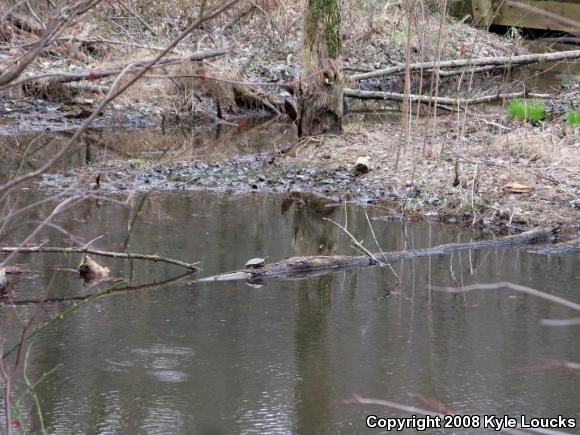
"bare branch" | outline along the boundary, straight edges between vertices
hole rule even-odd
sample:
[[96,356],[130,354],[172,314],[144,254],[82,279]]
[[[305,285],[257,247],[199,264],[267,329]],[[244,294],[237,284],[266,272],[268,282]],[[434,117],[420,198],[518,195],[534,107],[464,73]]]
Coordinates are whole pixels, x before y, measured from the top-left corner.
[[[151,61],[151,58],[137,59],[126,64],[123,68],[119,68],[106,70],[83,70],[75,72],[55,72],[25,77],[0,87],[0,91],[32,81],[43,81],[49,79],[56,82],[65,83],[84,80],[94,80],[103,78],[122,73],[128,68],[136,68],[146,64]],[[170,57],[159,61],[154,67],[166,66],[193,61],[198,61],[214,57],[221,56],[228,52],[224,49],[216,49],[214,50],[206,50],[179,57]]]
[[66,30],[75,20],[102,1],[103,0],[90,0],[86,2],[80,1],[70,6],[62,8],[54,17],[50,19],[43,34],[33,46],[11,66],[0,72],[0,86],[8,84],[17,78],[39,54]]
[[105,251],[94,249],[88,247],[96,238],[82,247],[72,247],[68,248],[64,247],[48,247],[44,246],[26,247],[4,247],[0,248],[0,252],[21,253],[73,253],[90,254],[115,258],[136,259],[173,264],[190,270],[199,270],[196,266],[197,263],[188,263],[178,260],[160,256],[158,255],[152,255],[133,253],[117,252]]
[[382,262],[378,260],[376,256],[364,247],[361,242],[360,242],[344,227],[339,224],[333,220],[329,218],[323,218],[323,220],[329,221],[343,231],[353,242],[365,255],[372,259],[375,264],[382,266],[385,266]]

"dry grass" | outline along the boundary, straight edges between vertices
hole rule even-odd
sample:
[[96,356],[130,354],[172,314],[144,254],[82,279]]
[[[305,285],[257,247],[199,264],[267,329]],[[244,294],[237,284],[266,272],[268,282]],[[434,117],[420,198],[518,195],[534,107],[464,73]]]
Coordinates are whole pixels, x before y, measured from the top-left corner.
[[[457,137],[461,131],[453,116],[441,116],[427,141],[425,156],[422,155],[425,120],[413,124],[410,145],[405,147],[398,168],[395,169],[396,150],[401,142],[406,140],[395,123],[389,123],[371,128],[357,124],[349,126],[342,137],[328,137],[316,142],[304,143],[294,160],[289,158],[288,164],[318,162],[324,169],[353,168],[358,157],[369,156],[372,163],[371,171],[365,178],[381,180],[386,187],[397,192],[404,192],[414,185],[419,194],[409,197],[404,207],[408,213],[445,215],[449,213],[467,216],[474,223],[506,222],[534,224],[562,222],[572,225],[578,222],[579,213],[570,208],[569,203],[580,195],[580,143],[575,135],[560,136],[560,125],[548,131],[530,127],[520,127],[508,133],[495,133],[493,127],[474,119],[468,119],[463,130],[463,135],[458,142]],[[517,195],[507,193],[502,189],[508,182],[518,182],[535,188],[531,194]],[[457,164],[460,185],[454,185]]]
[[186,103],[184,106],[188,111],[195,108],[195,104],[196,96],[206,97],[211,98],[215,105],[222,111],[232,113],[238,110],[233,85],[225,81],[221,81],[218,79],[231,80],[239,79],[239,75],[235,69],[230,68],[223,66],[222,62],[218,61],[213,63],[190,63],[178,65],[172,69],[171,76],[178,76],[171,82],[176,90],[175,94]]
[[[549,131],[541,131],[527,127],[520,127],[513,131],[500,136],[494,136],[492,139],[492,146],[488,149],[494,151],[497,156],[535,160],[540,160],[547,163],[564,163],[568,165],[576,165],[580,166],[580,156],[577,151],[571,145],[574,136],[563,136],[564,128],[555,128]],[[485,155],[493,155],[488,151]]]

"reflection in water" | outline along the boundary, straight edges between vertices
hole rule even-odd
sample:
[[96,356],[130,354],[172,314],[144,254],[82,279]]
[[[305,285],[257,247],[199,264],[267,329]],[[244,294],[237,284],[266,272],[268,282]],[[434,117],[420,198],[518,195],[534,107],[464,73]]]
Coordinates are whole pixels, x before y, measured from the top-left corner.
[[333,401],[332,394],[331,375],[332,365],[329,360],[328,325],[331,306],[331,276],[324,276],[310,282],[301,280],[296,283],[297,301],[297,317],[295,335],[295,346],[298,380],[295,388],[296,416],[294,427],[294,433],[324,433],[327,422],[316,417],[323,415],[329,419],[334,418],[331,405]]
[[295,249],[308,255],[328,255],[334,251],[335,239],[331,236],[331,232],[327,231],[329,223],[324,221],[321,218],[334,216],[338,205],[330,203],[326,200],[311,194],[306,194],[295,192],[287,193],[281,207],[281,212],[284,216],[289,210],[293,210],[293,245],[295,245]]
[[[245,119],[239,124],[218,125],[190,130],[184,129],[175,129],[164,131],[159,129],[131,130],[91,130],[83,135],[81,144],[56,166],[54,170],[67,171],[85,164],[126,158],[157,161],[161,158],[219,160],[241,154],[269,152],[275,150],[277,145],[293,140],[295,136],[294,126],[275,119],[256,118],[258,119]],[[73,134],[72,132],[41,133],[35,132],[11,136],[0,135],[0,183],[22,171],[30,171],[38,168],[57,152]]]
[[[354,394],[423,406],[408,395],[414,393],[443,403],[459,413],[490,413],[543,416],[577,416],[580,378],[570,371],[517,371],[549,359],[580,362],[575,327],[552,328],[541,325],[539,319],[572,317],[573,313],[542,300],[505,291],[451,295],[426,291],[428,285],[456,285],[505,280],[531,286],[579,303],[580,259],[547,257],[510,249],[503,249],[418,259],[393,265],[403,282],[393,291],[393,276],[387,269],[371,268],[294,281],[270,280],[257,289],[240,282],[195,283],[188,280],[100,297],[41,331],[33,344],[27,371],[32,380],[57,367],[36,389],[50,433],[364,433],[364,417],[371,412],[394,415],[385,410],[343,403]],[[131,249],[203,263],[203,277],[242,267],[250,257],[268,257],[272,261],[295,255],[354,253],[346,236],[321,217],[345,222],[345,206],[332,207],[309,196],[250,195],[239,197],[195,192],[149,193],[131,236]],[[73,297],[93,292],[71,270],[79,263],[77,255],[21,255],[16,262],[27,264],[35,273],[11,275],[11,289],[18,299],[33,299],[53,279],[49,297]],[[103,235],[94,246],[115,252],[126,238],[130,211],[120,204],[87,202],[54,220],[57,225],[84,241]],[[374,230],[383,250],[412,249],[478,238],[477,234],[428,223],[406,224],[376,220],[379,210],[370,210]],[[183,272],[172,265],[134,262],[135,285],[164,280]],[[375,250],[365,214],[350,205],[346,211],[351,232]],[[128,277],[129,267],[125,262],[104,257],[101,261],[117,277]],[[71,245],[56,228],[48,228],[36,237],[57,245]],[[15,227],[3,244],[23,239],[30,227]],[[40,220],[52,207],[46,204],[30,210],[30,219]],[[43,199],[44,192],[27,190],[19,198],[26,201]],[[21,317],[30,316],[35,306],[28,304],[16,307]],[[40,431],[34,412],[28,412],[32,434]],[[47,304],[48,314],[67,307],[66,303]],[[9,327],[9,334],[17,335],[16,323]]]

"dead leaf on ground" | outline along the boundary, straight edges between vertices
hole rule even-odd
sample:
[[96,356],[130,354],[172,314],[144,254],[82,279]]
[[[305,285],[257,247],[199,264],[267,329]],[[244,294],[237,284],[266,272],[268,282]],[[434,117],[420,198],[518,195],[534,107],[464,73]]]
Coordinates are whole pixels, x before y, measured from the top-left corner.
[[93,112],[94,108],[93,108],[92,104],[80,103],[75,104],[65,104],[61,106],[60,110],[66,114],[64,116],[68,118],[86,118],[90,116]]
[[514,193],[529,193],[533,191],[535,189],[532,187],[524,184],[513,182],[512,182],[505,185],[504,185],[502,189],[507,192]]
[[98,279],[107,278],[110,274],[110,269],[106,267],[100,265],[88,255],[84,255],[82,260],[79,266],[79,271],[80,275],[86,278],[91,279]]
[[13,119],[4,117],[0,117],[0,125],[12,125],[17,123],[17,121]]

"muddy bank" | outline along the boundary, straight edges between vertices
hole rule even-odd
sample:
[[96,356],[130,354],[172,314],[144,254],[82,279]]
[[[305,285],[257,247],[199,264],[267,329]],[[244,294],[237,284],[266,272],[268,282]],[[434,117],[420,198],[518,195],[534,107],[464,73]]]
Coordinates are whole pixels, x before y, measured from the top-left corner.
[[[0,135],[12,135],[27,132],[55,132],[72,130],[78,128],[94,109],[95,99],[81,98],[66,102],[51,101],[29,97],[13,99],[0,96]],[[128,106],[116,104],[110,107],[92,123],[92,128],[104,128],[108,127],[123,128],[141,128],[155,125],[160,122],[153,116],[141,110]]]
[[399,191],[385,186],[379,181],[356,176],[347,169],[321,170],[313,166],[289,165],[280,154],[272,153],[254,155],[240,156],[217,162],[183,162],[160,164],[145,162],[118,161],[84,168],[77,173],[53,174],[46,174],[41,183],[45,187],[62,189],[76,186],[80,189],[95,189],[94,182],[97,175],[101,174],[99,191],[109,193],[125,192],[131,189],[143,191],[152,190],[206,190],[242,194],[254,192],[266,192],[270,193],[293,192],[313,193],[330,200],[339,201],[345,200],[360,203],[375,204],[389,200],[403,199],[407,194],[406,190]]
[[[326,200],[324,207],[339,206],[343,201],[387,207],[386,217],[396,219],[424,218],[499,231],[530,228],[539,225],[561,225],[563,233],[573,234],[580,229],[580,181],[578,177],[578,143],[574,135],[565,140],[558,139],[558,147],[546,148],[558,134],[555,128],[509,125],[496,134],[497,123],[490,121],[488,126],[475,131],[473,125],[458,127],[453,124],[453,116],[440,121],[423,146],[422,129],[418,126],[410,143],[403,147],[399,126],[390,123],[362,129],[360,124],[349,125],[344,136],[319,138],[278,147],[277,150],[211,161],[191,156],[186,160],[157,163],[140,159],[116,160],[93,164],[71,172],[45,175],[41,185],[58,189],[75,187],[94,190],[96,177],[100,174],[99,191],[106,193],[125,193],[132,190],[205,190],[244,194],[255,192],[286,193],[290,202],[300,205],[306,201],[301,193],[313,194]],[[353,170],[357,157],[368,156],[371,162],[369,174],[355,175]],[[514,182],[530,187],[527,192],[518,193],[505,187]],[[453,143],[464,149],[462,153],[445,150],[445,144]],[[511,148],[505,145],[517,139],[521,145]],[[469,136],[457,136],[460,128]]]

